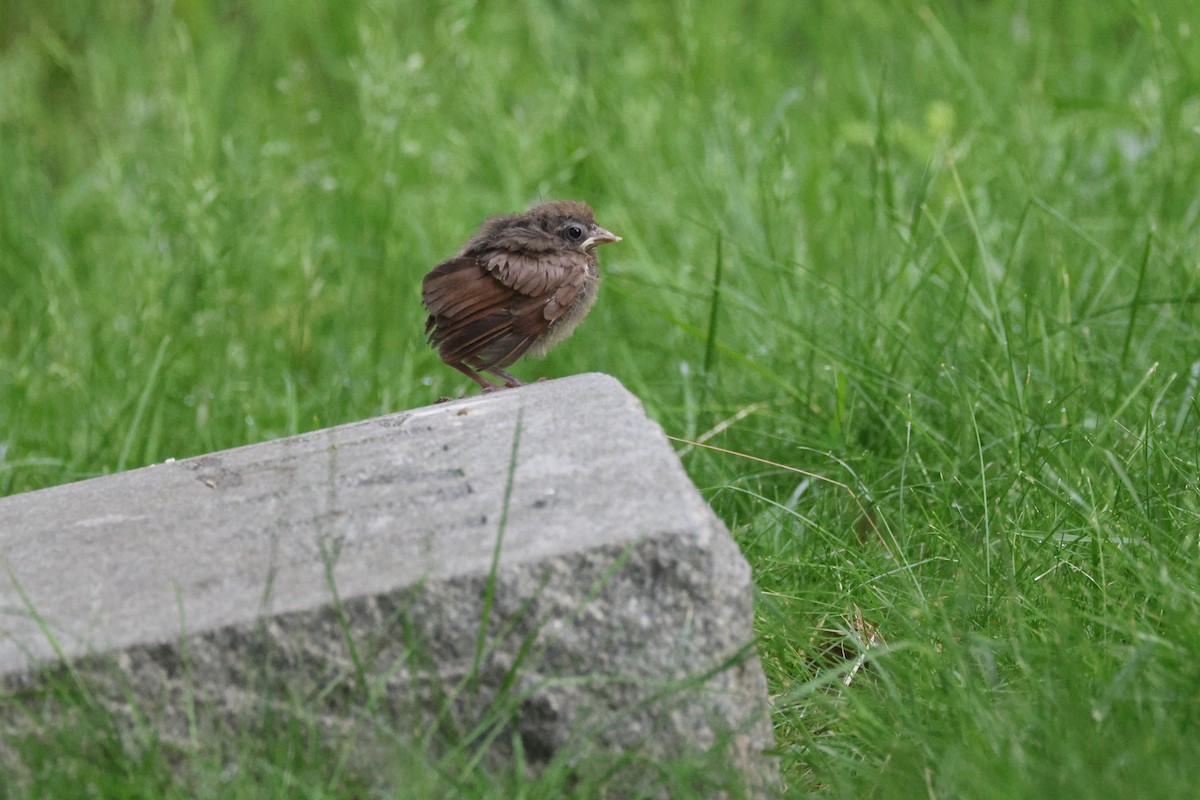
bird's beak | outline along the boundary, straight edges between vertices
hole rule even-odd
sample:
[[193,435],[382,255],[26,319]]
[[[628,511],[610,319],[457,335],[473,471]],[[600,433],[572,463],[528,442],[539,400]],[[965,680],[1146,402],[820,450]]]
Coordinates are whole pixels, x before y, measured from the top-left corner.
[[592,225],[589,231],[589,238],[582,244],[583,249],[588,250],[600,245],[618,242],[622,240],[622,238],[597,225]]

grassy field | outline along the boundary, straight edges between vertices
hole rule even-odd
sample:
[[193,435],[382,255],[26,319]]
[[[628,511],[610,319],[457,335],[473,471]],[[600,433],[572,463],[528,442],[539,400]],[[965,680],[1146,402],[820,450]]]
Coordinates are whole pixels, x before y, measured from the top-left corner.
[[[1190,1],[702,2],[596,4],[568,1],[414,3],[0,0],[0,494],[9,494],[427,404],[440,396],[476,390],[424,345],[418,282],[427,269],[453,252],[484,216],[556,197],[586,199],[624,242],[604,250],[602,297],[581,330],[547,359],[514,368],[524,379],[600,370],[622,379],[670,434],[733,452],[691,447],[682,458],[754,567],[760,636],[789,796],[905,798],[1194,797],[1200,769],[1200,22]],[[347,770],[316,767],[286,736],[221,755],[205,750],[183,771],[67,731],[31,757],[37,780],[14,797],[92,785],[94,796],[350,796],[359,791]],[[563,784],[470,778],[471,793],[551,798]],[[436,770],[415,770],[431,782],[397,782],[396,797],[447,792]]]

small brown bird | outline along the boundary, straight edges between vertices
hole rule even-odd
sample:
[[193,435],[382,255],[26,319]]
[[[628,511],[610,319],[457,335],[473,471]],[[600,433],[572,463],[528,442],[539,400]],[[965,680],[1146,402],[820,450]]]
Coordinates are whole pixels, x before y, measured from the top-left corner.
[[496,216],[486,220],[457,256],[438,265],[423,278],[423,301],[430,314],[425,329],[443,361],[479,383],[487,392],[500,388],[479,373],[491,372],[509,388],[523,383],[503,370],[527,353],[539,356],[570,335],[595,302],[600,276],[595,248],[622,238],[597,225],[591,207],[579,201],[557,201],[534,207],[525,213]]

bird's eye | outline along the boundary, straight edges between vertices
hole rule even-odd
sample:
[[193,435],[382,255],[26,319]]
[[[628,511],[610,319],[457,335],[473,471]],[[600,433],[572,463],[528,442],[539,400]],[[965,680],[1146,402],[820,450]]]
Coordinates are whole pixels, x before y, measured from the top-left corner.
[[566,232],[569,238],[574,241],[578,241],[582,239],[584,235],[584,231],[583,228],[577,225],[572,225],[566,228]]

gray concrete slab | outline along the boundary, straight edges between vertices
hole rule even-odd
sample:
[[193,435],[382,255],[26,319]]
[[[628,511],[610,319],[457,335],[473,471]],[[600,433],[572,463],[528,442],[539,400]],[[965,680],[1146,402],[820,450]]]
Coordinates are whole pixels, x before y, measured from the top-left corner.
[[[168,737],[186,728],[185,706],[195,704],[211,719],[234,727],[265,692],[305,697],[364,662],[373,691],[397,720],[434,713],[448,686],[470,686],[453,696],[454,714],[466,723],[503,695],[513,701],[511,721],[535,767],[564,747],[640,748],[664,756],[726,742],[731,761],[746,774],[772,781],[775,767],[760,752],[772,744],[764,675],[753,651],[750,571],[727,531],[692,485],[660,428],[646,417],[638,400],[607,375],[589,374],[460,400],[228,451],[0,499],[0,683],[8,688],[36,686],[43,665],[62,655],[112,689],[114,703],[133,697]],[[357,714],[353,700],[338,692],[321,712],[336,718]],[[499,557],[482,651],[479,633],[498,537]],[[346,631],[359,650],[351,656]]]

